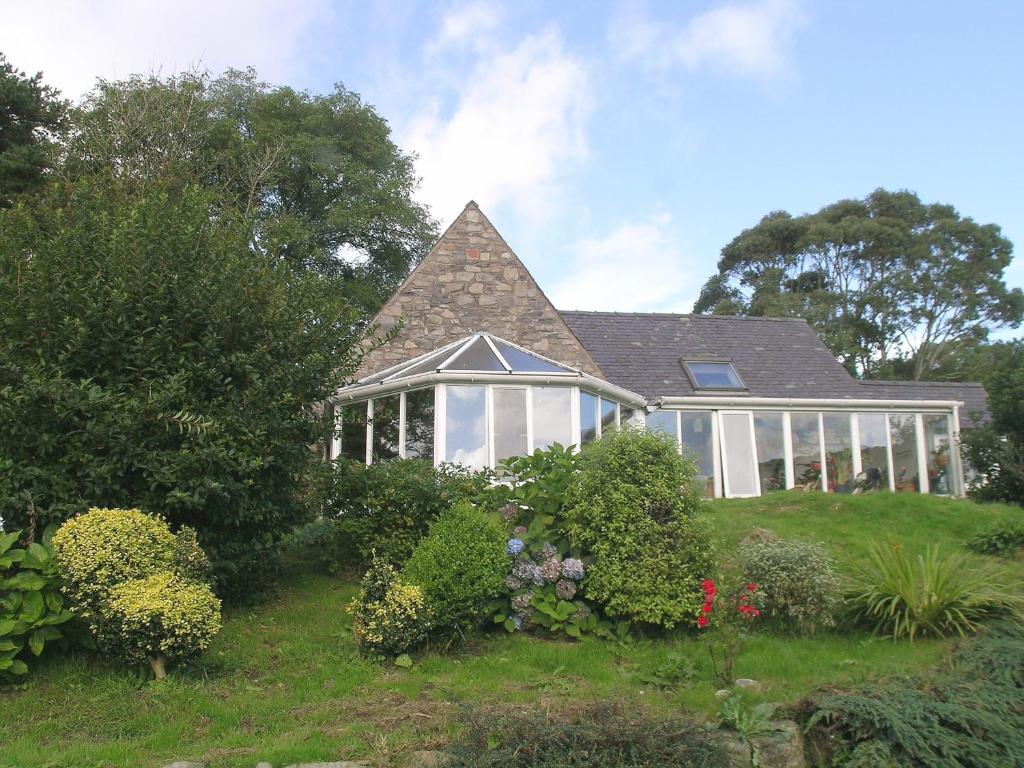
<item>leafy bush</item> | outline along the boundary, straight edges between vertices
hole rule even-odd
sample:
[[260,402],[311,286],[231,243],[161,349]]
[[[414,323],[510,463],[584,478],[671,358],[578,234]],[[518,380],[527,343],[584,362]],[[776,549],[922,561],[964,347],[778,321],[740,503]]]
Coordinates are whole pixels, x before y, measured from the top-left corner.
[[220,603],[207,584],[183,579],[169,572],[161,572],[149,577],[122,582],[111,589],[107,621],[118,624],[117,639],[106,647],[131,664],[150,663],[157,679],[165,677],[165,663],[187,659],[204,651],[221,627]]
[[470,500],[483,496],[489,487],[488,475],[448,464],[435,468],[430,461],[409,459],[379,462],[369,466],[347,461],[335,462],[320,492],[323,514],[332,524],[332,532],[324,537],[321,558],[330,572],[359,568],[370,562],[375,552],[377,557],[397,566],[408,560],[415,545],[426,533],[431,522],[444,511],[461,501]]
[[7,534],[0,530],[0,683],[28,673],[25,650],[38,657],[48,644],[63,639],[62,626],[74,617],[60,593],[60,583],[49,537],[44,535],[42,543],[32,542],[23,548],[15,547],[21,533],[17,531]]
[[867,686],[851,692],[829,693],[803,703],[801,707],[817,763],[852,768],[874,768],[878,766],[908,766],[912,768],[996,768],[1024,764],[1024,636],[1010,627],[1005,631],[991,631],[960,644],[949,668],[919,681],[898,681]]
[[820,545],[806,542],[787,540],[771,540],[747,545],[740,549],[740,570],[742,581],[758,584],[759,605],[764,623],[775,628],[806,635],[835,624],[835,616],[841,602],[839,579],[832,559]]
[[1004,521],[993,526],[989,529],[972,536],[967,543],[967,548],[977,553],[1004,556],[1011,556],[1017,554],[1024,546],[1024,522],[1010,521]]
[[158,679],[165,675],[165,663],[193,656],[205,649],[220,627],[220,602],[202,579],[209,571],[209,560],[198,545],[195,532],[186,528],[174,536],[165,521],[135,509],[94,509],[63,524],[52,538],[58,566],[66,593],[71,597],[74,610],[85,619],[100,648],[133,664],[149,661]]
[[586,710],[571,720],[557,720],[545,711],[506,715],[480,711],[468,713],[463,733],[449,748],[453,768],[560,768],[567,766],[582,768],[724,768],[731,764],[728,754],[715,734],[695,724],[679,718],[668,720],[653,719],[620,706],[604,704]]
[[489,603],[503,591],[507,567],[506,540],[501,527],[468,502],[463,502],[444,512],[430,525],[428,533],[416,546],[403,571],[403,581],[421,587],[435,627],[445,629],[461,629],[480,622]]
[[410,651],[425,641],[432,627],[427,603],[420,587],[404,583],[392,565],[381,559],[372,558],[370,568],[364,576],[361,589],[350,605],[349,610],[353,617],[353,634],[359,650],[370,657],[391,657]]
[[713,567],[711,539],[706,520],[699,513],[701,503],[693,463],[680,455],[673,439],[657,433],[629,429],[610,432],[583,448],[578,482],[571,489],[570,503],[564,514],[572,545],[594,557],[584,584],[585,595],[599,603],[608,615],[668,628],[697,616],[702,600],[701,582]]
[[941,555],[938,546],[929,546],[924,553],[913,557],[898,545],[891,546],[874,541],[869,550],[869,565],[858,573],[846,598],[851,620],[870,627],[877,633],[897,638],[927,636],[965,635],[977,631],[983,621],[1003,617],[1020,622],[1024,603],[1019,591],[1011,587],[1012,581],[997,571],[960,553]]
[[508,458],[502,465],[502,475],[506,485],[499,485],[496,492],[505,504],[502,509],[504,519],[511,525],[523,528],[518,537],[530,548],[551,542],[561,553],[569,549],[568,541],[561,527],[563,510],[568,501],[571,489],[577,478],[580,456],[574,449],[556,443],[544,450],[537,450],[531,455]]

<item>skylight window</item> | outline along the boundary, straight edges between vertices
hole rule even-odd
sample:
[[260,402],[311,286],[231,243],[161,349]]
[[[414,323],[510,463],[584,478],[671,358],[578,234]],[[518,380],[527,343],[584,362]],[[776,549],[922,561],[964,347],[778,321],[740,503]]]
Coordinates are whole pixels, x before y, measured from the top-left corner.
[[737,372],[731,363],[725,362],[711,362],[683,361],[683,366],[696,389],[723,390],[743,390],[745,387]]

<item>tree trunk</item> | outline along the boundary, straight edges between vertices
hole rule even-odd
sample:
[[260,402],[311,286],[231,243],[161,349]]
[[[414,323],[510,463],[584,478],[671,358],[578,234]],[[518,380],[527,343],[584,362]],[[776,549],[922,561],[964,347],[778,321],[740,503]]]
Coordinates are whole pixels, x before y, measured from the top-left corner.
[[150,664],[156,679],[158,680],[162,680],[166,678],[165,657],[162,655],[158,655],[150,660]]

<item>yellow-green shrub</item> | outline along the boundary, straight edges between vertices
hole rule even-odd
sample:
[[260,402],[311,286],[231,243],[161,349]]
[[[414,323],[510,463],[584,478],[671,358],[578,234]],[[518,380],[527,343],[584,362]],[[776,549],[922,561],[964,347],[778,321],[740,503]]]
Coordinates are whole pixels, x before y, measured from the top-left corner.
[[114,651],[131,664],[151,663],[157,678],[164,677],[164,661],[177,661],[197,655],[206,649],[221,627],[220,603],[207,584],[181,579],[168,571],[144,578],[124,582],[111,589],[108,611],[110,619],[118,624],[120,630]]
[[353,616],[353,634],[360,651],[369,656],[396,656],[414,648],[424,642],[431,627],[427,603],[423,591],[420,587],[403,583],[395,569],[383,560],[374,557],[370,568],[364,577],[361,590],[350,606],[349,611]]

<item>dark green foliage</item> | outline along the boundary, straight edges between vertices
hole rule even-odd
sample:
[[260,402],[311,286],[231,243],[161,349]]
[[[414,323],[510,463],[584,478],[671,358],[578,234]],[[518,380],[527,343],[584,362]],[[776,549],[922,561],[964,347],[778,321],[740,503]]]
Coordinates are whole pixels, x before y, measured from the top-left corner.
[[[363,311],[371,315],[394,290],[436,238],[435,223],[413,195],[418,182],[411,157],[394,145],[387,122],[357,95],[338,84],[332,92],[321,95],[261,82],[252,70],[230,70],[215,79],[195,73],[165,78],[135,76],[120,82],[100,81],[73,116],[74,131],[66,145],[65,171],[72,179],[114,168],[122,178],[144,185],[160,177],[202,184],[227,206],[252,214],[260,241],[294,267],[342,278],[337,288]],[[358,253],[359,259],[343,258]]]
[[999,768],[1024,764],[1024,636],[1012,629],[999,629],[961,644],[948,669],[922,681],[895,681],[886,685],[878,684],[848,693],[830,693],[802,705],[812,741],[821,757],[834,756],[836,765],[847,768],[891,765],[918,768]]
[[43,84],[41,72],[30,77],[14,68],[0,52],[0,208],[9,207],[17,195],[37,190],[43,186],[50,163],[51,142],[64,126],[67,103],[60,99],[56,90]]
[[979,428],[965,430],[961,437],[963,455],[966,462],[976,473],[976,480],[969,489],[970,496],[980,500],[1009,502],[1024,505],[1024,408],[1020,407],[1024,399],[1024,341],[1018,341],[995,344],[988,348],[990,359],[983,378],[989,398],[992,421]]
[[505,552],[506,538],[500,526],[468,502],[462,502],[443,512],[430,526],[428,533],[416,546],[402,573],[403,582],[422,587],[433,622],[438,629],[449,631],[472,627],[489,618],[485,610],[489,603],[503,591],[508,558]]
[[323,545],[320,555],[326,567],[333,572],[358,569],[369,563],[372,554],[398,567],[409,558],[416,543],[426,534],[429,524],[443,512],[458,502],[477,499],[485,495],[489,486],[487,474],[474,472],[450,465],[435,468],[429,460],[410,460],[379,461],[371,466],[340,460],[328,468],[318,491],[323,516],[331,522],[331,531],[322,535]]
[[756,584],[761,619],[758,624],[785,632],[809,635],[821,629],[833,626],[840,601],[839,581],[833,560],[820,544],[791,540],[769,540],[744,546],[740,551],[740,573],[742,581]]
[[967,548],[977,553],[1004,556],[1013,556],[1019,553],[1024,546],[1024,521],[1005,521],[973,536],[966,543]]
[[[309,448],[322,434],[321,422],[312,407],[332,393],[355,363],[352,353],[359,322],[333,279],[294,269],[254,246],[252,222],[226,211],[211,219],[211,197],[199,189],[154,181],[143,189],[94,177],[72,186],[56,185],[47,196],[0,213],[0,514],[14,526],[24,525],[26,493],[40,511],[41,523],[59,522],[90,506],[141,507],[178,525],[194,527],[214,567],[219,592],[228,596],[251,593],[267,572],[274,541],[309,515],[297,491],[302,477],[318,458]],[[199,425],[182,423],[182,413],[202,416]]]
[[715,734],[691,722],[676,717],[671,720],[657,720],[646,716],[635,709],[613,704],[601,704],[589,708],[580,715],[570,720],[553,719],[545,712],[503,715],[479,711],[467,713],[465,730],[449,749],[453,757],[452,768],[561,768],[568,766],[587,768],[722,768],[731,765],[728,755]]
[[39,655],[54,642],[64,640],[63,626],[74,617],[65,602],[60,590],[60,581],[48,531],[41,542],[31,542],[23,547],[15,547],[22,532],[16,531],[6,534],[0,528],[0,684],[15,680],[28,672],[27,657]]
[[948,362],[985,339],[993,326],[1018,326],[1024,314],[1024,293],[1007,287],[1003,275],[1012,258],[1012,246],[995,224],[981,225],[947,205],[922,203],[914,192],[878,190],[863,199],[837,201],[814,213],[794,217],[785,212],[773,212],[735,238],[722,251],[717,273],[707,281],[695,306],[697,312],[804,318],[817,330],[831,350],[851,372],[865,377],[923,379],[949,376]]
[[701,582],[713,572],[713,555],[708,523],[700,513],[701,504],[693,463],[680,455],[674,441],[662,434],[630,429],[611,432],[583,449],[578,482],[573,488],[564,518],[572,545],[593,558],[583,585],[585,597],[599,603],[607,615],[668,628],[697,617],[702,598]]

